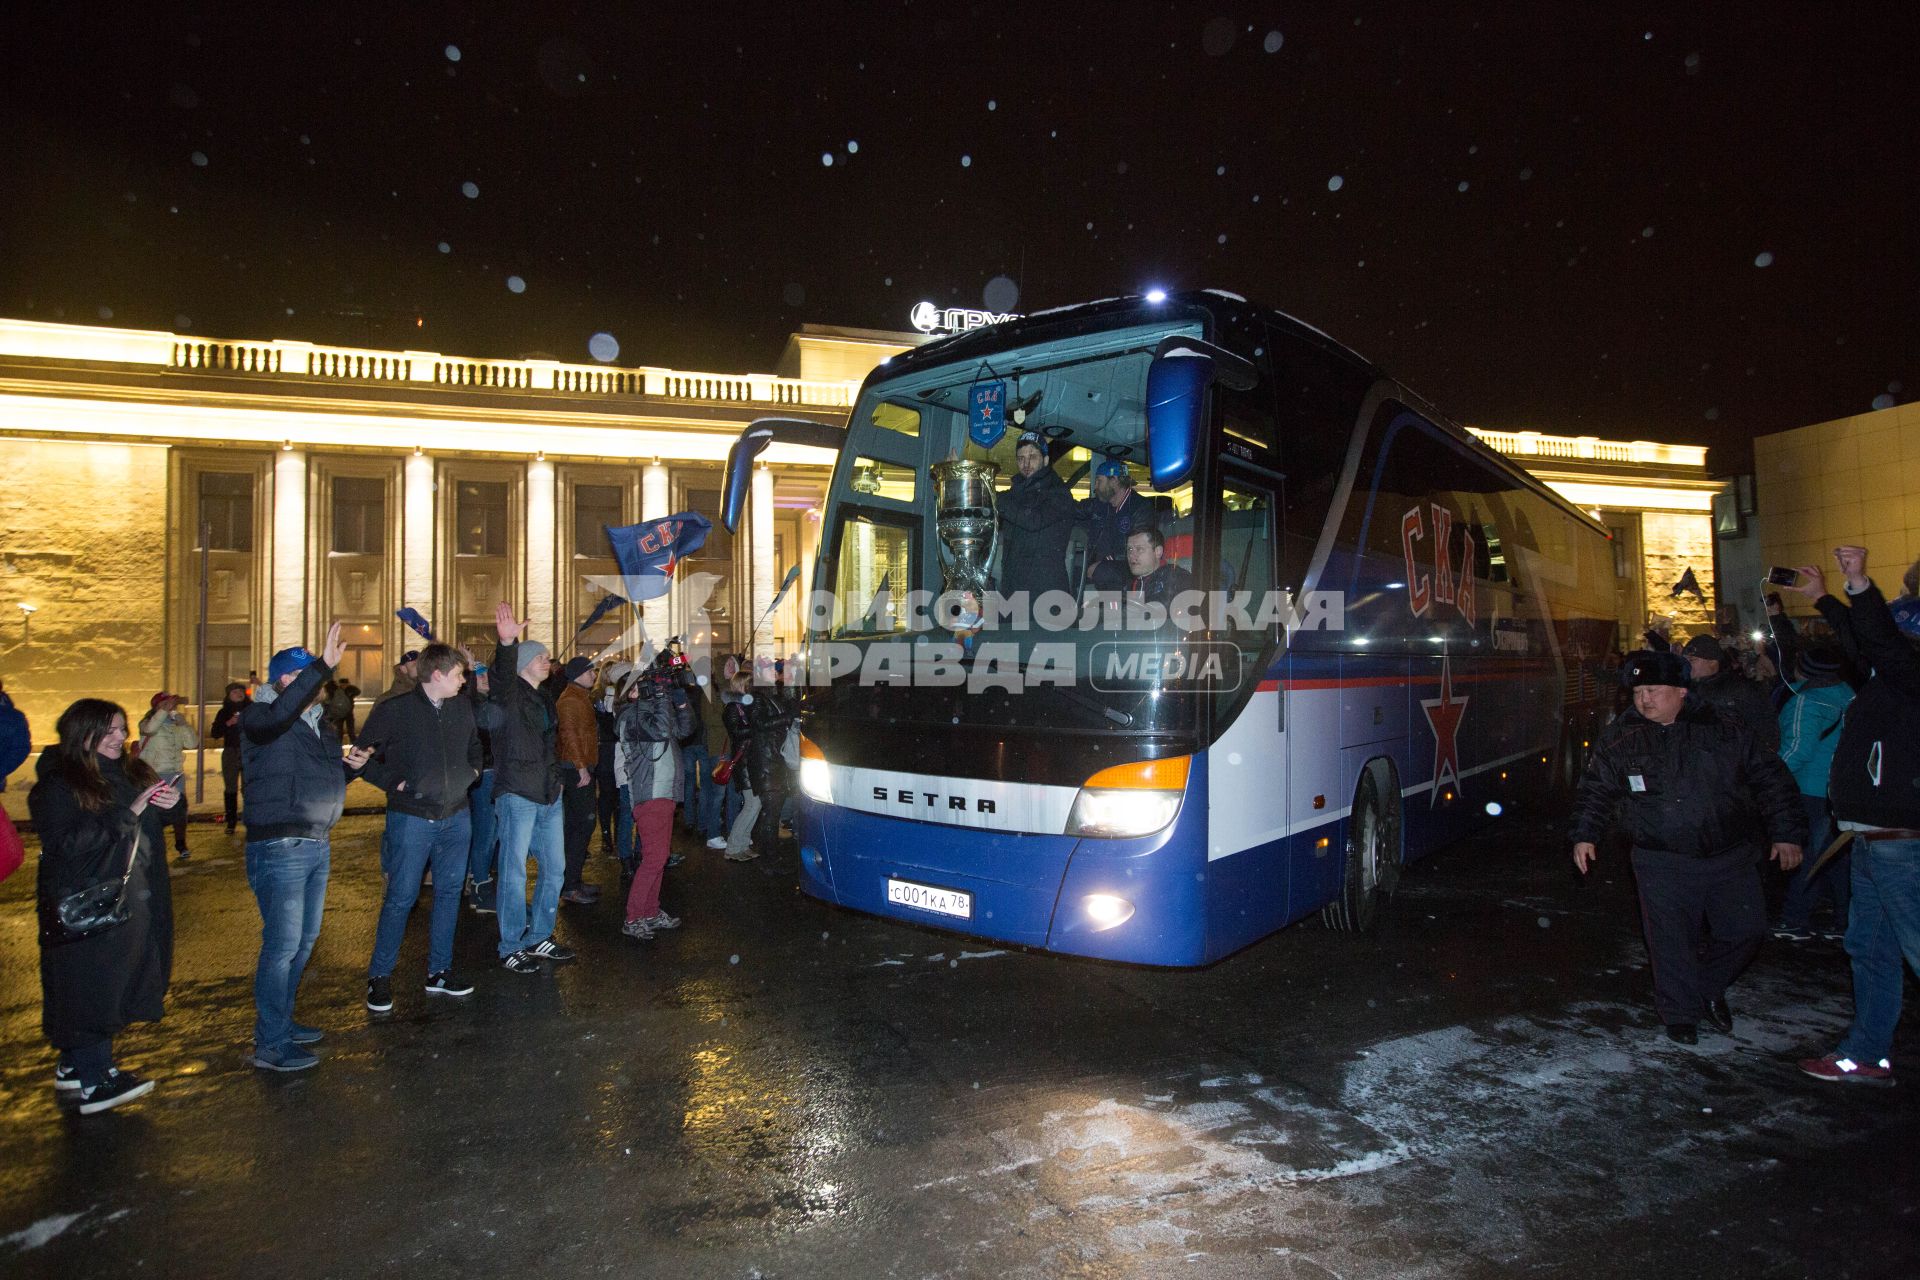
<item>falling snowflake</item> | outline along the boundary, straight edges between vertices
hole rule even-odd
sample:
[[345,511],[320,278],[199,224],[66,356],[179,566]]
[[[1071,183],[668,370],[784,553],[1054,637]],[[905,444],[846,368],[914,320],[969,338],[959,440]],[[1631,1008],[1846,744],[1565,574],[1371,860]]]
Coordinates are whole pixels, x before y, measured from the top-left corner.
[[834,162],[834,155],[830,152],[823,152],[820,157],[820,161],[823,167],[831,167]]
[[962,167],[965,168],[970,167],[972,163],[972,159],[970,155],[962,155],[960,162]]
[[108,306],[102,305],[97,308],[97,314],[99,318],[105,320],[113,318],[114,313],[112,308]]
[[1894,396],[1883,393],[1875,397],[1871,403],[1871,408],[1877,411],[1893,408],[1896,402]]
[[206,167],[209,162],[208,156],[202,151],[196,150],[191,153],[190,158],[192,164],[197,167]]
[[444,47],[444,55],[448,61],[456,63],[461,60],[461,51],[457,45],[449,44]]
[[1263,41],[1263,50],[1270,54],[1276,53],[1282,48],[1284,41],[1283,34],[1277,30],[1271,30],[1266,35]]
[[1720,409],[1717,407],[1710,407],[1705,411],[1704,416],[1708,421],[1718,421],[1720,414]]
[[620,349],[618,342],[612,334],[603,331],[592,334],[586,345],[592,358],[603,363],[610,363],[618,357]]
[[438,252],[442,254],[451,254],[452,248],[449,242],[443,240],[437,243]]
[[471,181],[466,181],[461,184],[461,191],[464,196],[469,199],[476,199],[480,193],[477,184]]
[[506,286],[511,293],[520,294],[525,292],[526,284],[523,278],[517,275],[511,275],[506,278]]
[[1655,233],[1655,228],[1650,225],[1643,228],[1640,234],[1642,238],[1652,238]]
[[1774,256],[1771,252],[1763,251],[1756,256],[1754,260],[1754,266],[1757,268],[1765,268],[1771,266],[1774,260]]
[[846,149],[849,154],[857,154],[860,148],[857,140],[849,140],[846,144]]
[[1470,185],[1468,181],[1463,180],[1457,183],[1456,191],[1463,193],[1467,191]]
[[1019,297],[1019,287],[1009,276],[997,275],[987,282],[984,288],[982,297],[985,308],[991,312],[1000,313],[1011,312],[1018,303]]
[[1340,175],[1335,175],[1330,177],[1327,183],[1328,190],[1334,192],[1341,190],[1344,185],[1344,178]]
[[986,104],[986,109],[990,112],[997,111],[997,100],[989,99]]

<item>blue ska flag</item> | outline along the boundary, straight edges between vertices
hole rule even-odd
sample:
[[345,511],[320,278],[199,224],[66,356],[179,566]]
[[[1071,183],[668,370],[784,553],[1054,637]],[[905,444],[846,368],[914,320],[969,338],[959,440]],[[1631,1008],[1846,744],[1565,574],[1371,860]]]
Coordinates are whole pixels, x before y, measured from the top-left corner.
[[678,561],[703,546],[712,524],[698,513],[685,512],[625,527],[606,527],[616,561],[627,586],[627,599],[635,603],[667,594]]
[[970,403],[969,436],[977,445],[989,449],[999,442],[1006,432],[1006,385],[1004,380],[971,385],[969,397]]
[[608,613],[617,607],[630,603],[626,598],[610,593],[603,597],[577,629],[576,634],[582,633],[599,621]]
[[435,641],[429,621],[416,610],[409,606],[404,606],[395,611],[395,616],[408,628],[430,643]]

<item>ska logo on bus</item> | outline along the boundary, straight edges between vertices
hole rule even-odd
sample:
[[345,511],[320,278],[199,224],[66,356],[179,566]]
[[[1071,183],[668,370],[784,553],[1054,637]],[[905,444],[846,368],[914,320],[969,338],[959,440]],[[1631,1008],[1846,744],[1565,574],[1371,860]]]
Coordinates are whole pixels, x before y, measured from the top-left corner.
[[[1470,627],[1475,621],[1473,526],[1457,519],[1452,511],[1437,502],[1425,506],[1417,505],[1405,511],[1401,523],[1409,610],[1416,616],[1425,616],[1435,604],[1453,604]],[[1422,558],[1417,542],[1431,544],[1432,573],[1420,567]],[[1430,537],[1424,513],[1431,510],[1432,526]]]

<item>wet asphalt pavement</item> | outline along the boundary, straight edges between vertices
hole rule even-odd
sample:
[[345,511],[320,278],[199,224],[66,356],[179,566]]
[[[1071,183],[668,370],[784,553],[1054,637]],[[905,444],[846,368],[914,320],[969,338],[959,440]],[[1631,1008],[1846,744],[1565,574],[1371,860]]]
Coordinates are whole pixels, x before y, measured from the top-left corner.
[[317,1071],[278,1077],[245,1066],[258,923],[236,844],[196,825],[194,860],[175,870],[178,952],[167,1020],[122,1037],[121,1061],[161,1079],[154,1095],[118,1111],[83,1119],[56,1104],[40,1017],[29,866],[0,889],[0,1267],[7,1277],[359,1275],[807,1277],[1911,1276],[1920,1272],[1920,1037],[1910,1017],[1900,1042],[1916,1078],[1893,1090],[1821,1085],[1796,1073],[1793,1058],[1830,1049],[1851,1005],[1838,946],[1770,944],[1734,993],[1737,1032],[1682,1049],[1659,1035],[1622,855],[1577,885],[1549,822],[1529,816],[1413,868],[1378,934],[1356,939],[1302,923],[1203,972],[1139,970],[1056,958],[846,913],[798,894],[791,855],[729,865],[688,841],[665,898],[687,926],[648,945],[620,939],[618,901],[564,909],[560,933],[581,959],[521,978],[490,964],[494,919],[463,913],[456,954],[477,995],[429,1003],[422,990],[427,907],[416,910],[387,1017],[361,1003],[378,897],[377,818],[352,817],[337,831],[328,913],[298,1012],[327,1031]]

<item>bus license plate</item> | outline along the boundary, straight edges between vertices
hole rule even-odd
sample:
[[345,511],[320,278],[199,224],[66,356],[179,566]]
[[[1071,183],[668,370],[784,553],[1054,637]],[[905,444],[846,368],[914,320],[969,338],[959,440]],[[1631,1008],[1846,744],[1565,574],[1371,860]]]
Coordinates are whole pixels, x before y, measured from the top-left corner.
[[963,919],[971,919],[971,895],[965,892],[935,887],[889,878],[887,882],[887,900],[892,903]]

